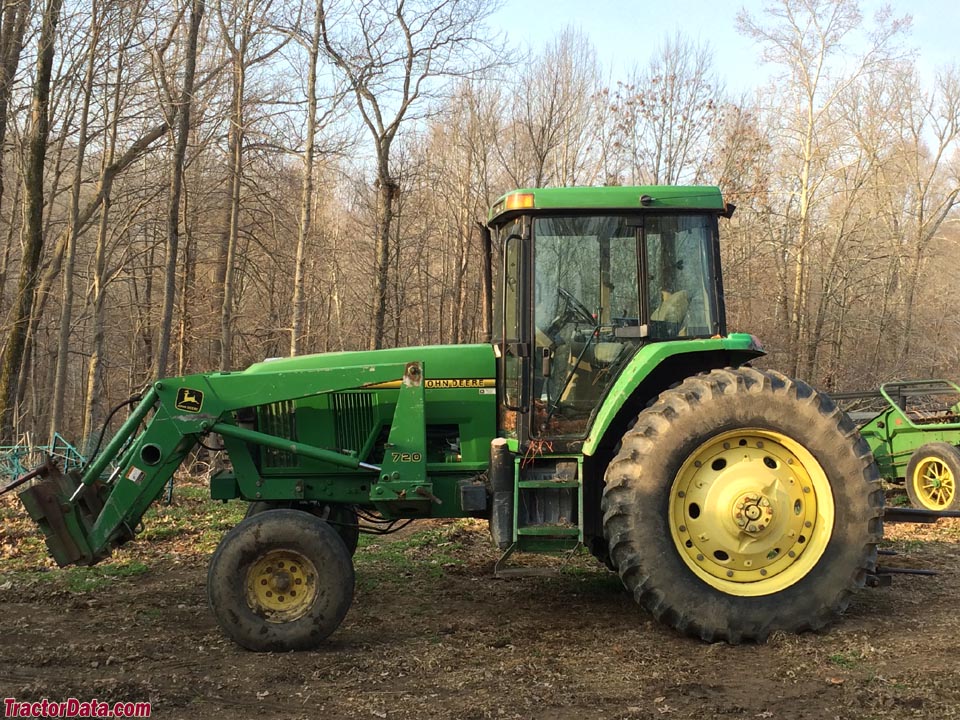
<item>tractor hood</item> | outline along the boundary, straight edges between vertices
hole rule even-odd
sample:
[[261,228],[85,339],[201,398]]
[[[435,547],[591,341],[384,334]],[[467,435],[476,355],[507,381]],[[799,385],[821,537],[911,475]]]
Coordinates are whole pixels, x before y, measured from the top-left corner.
[[[267,373],[368,366],[373,367],[389,364],[400,364],[419,361],[423,366],[426,388],[486,387],[493,388],[496,374],[494,349],[490,344],[472,345],[446,345],[411,347],[364,351],[340,352],[271,359],[250,366],[242,373],[252,375]],[[375,387],[386,387],[391,383],[380,383]],[[399,373],[396,382],[400,381]]]

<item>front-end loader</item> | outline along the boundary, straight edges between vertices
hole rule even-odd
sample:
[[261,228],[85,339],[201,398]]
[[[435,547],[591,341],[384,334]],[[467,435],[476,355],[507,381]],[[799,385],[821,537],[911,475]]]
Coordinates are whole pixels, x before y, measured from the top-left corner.
[[845,608],[852,594],[874,577],[885,512],[877,465],[853,423],[830,399],[802,382],[749,366],[764,352],[754,336],[727,332],[720,266],[718,219],[732,213],[716,187],[631,187],[524,189],[505,194],[491,209],[485,233],[489,258],[496,246],[501,261],[492,342],[302,356],[261,362],[241,371],[198,374],[155,381],[105,448],[82,469],[64,473],[48,463],[19,493],[59,565],[94,564],[136,536],[142,515],[197,444],[222,442],[230,466],[209,481],[213,500],[250,502],[247,518],[226,534],[210,561],[207,596],[221,628],[240,645],[258,651],[312,648],[334,632],[351,604],[354,579],[351,554],[366,524],[418,518],[486,517],[504,566],[513,552],[565,552],[584,546],[615,571],[638,603],[679,631],[711,641],[762,640],[772,632],[822,628]]

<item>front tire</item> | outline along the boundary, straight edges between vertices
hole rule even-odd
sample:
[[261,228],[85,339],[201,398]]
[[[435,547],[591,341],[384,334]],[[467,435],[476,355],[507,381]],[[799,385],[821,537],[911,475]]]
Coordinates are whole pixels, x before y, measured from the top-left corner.
[[927,443],[916,450],[911,456],[906,469],[905,478],[906,491],[913,507],[937,511],[952,510],[960,510],[960,494],[958,494],[958,481],[960,481],[960,450],[945,442]]
[[259,513],[274,509],[292,509],[310,513],[320,519],[328,522],[344,542],[351,556],[355,554],[359,540],[359,523],[356,511],[350,506],[339,504],[324,504],[314,501],[287,500],[289,501],[254,501],[250,502],[244,518],[248,518]]
[[258,513],[242,521],[224,537],[210,561],[207,584],[209,604],[220,626],[228,636],[243,647],[257,652],[314,649],[340,625],[353,600],[354,574],[351,559],[342,540],[328,523],[300,510],[276,509]]
[[615,567],[637,602],[666,624],[707,641],[763,641],[771,632],[818,629],[839,615],[876,565],[876,544],[882,536],[883,493],[872,454],[849,419],[826,397],[809,386],[776,373],[744,368],[719,370],[689,379],[664,393],[639,416],[607,470],[603,500],[604,528]]

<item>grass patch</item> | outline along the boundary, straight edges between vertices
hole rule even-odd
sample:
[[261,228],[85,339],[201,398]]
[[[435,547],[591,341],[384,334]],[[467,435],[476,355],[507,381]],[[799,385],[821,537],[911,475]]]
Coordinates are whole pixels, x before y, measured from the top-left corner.
[[906,540],[898,541],[897,543],[901,552],[906,553],[919,550],[924,546],[925,542],[921,540],[914,540]]
[[861,663],[863,658],[860,653],[852,651],[843,651],[845,652],[835,653],[829,656],[829,661],[835,666],[846,669],[856,669]]
[[125,560],[108,562],[92,567],[70,567],[54,571],[46,570],[22,570],[0,573],[0,589],[6,590],[27,585],[43,584],[61,588],[73,593],[84,593],[99,590],[120,579],[134,577],[147,573],[149,569],[148,565],[139,561]]
[[129,578],[147,573],[149,569],[145,563],[137,561],[130,561],[125,563],[107,564],[90,567],[74,567],[68,568],[62,573],[67,589],[73,592],[87,592],[103,588],[118,578]]
[[242,520],[248,504],[240,502],[221,503],[210,499],[206,488],[187,486],[175,491],[173,502],[169,505],[162,502],[154,504],[143,516],[144,531],[137,538],[143,541],[166,541],[181,546],[186,540],[190,546],[170,548],[183,552],[208,553],[213,551],[224,533]]
[[466,521],[458,521],[436,527],[431,527],[399,539],[373,535],[361,535],[361,540],[354,560],[358,573],[358,584],[368,589],[386,584],[403,585],[418,579],[441,577],[448,567],[464,565],[463,553],[466,549],[462,541]]
[[910,507],[910,501],[906,494],[902,493],[896,493],[898,494],[888,495],[886,499],[886,504],[892,507]]

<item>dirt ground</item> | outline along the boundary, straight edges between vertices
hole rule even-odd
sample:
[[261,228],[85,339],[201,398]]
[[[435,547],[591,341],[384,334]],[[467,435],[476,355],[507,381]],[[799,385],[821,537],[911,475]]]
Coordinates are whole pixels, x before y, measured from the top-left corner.
[[[864,590],[844,619],[822,634],[775,636],[765,645],[708,645],[675,635],[637,608],[614,577],[586,555],[567,562],[536,556],[535,563],[559,569],[555,576],[493,580],[496,555],[482,522],[426,523],[402,534],[363,542],[357,554],[356,599],[344,623],[322,649],[313,652],[259,655],[239,648],[223,637],[208,609],[205,592],[206,556],[218,536],[236,517],[189,496],[145,521],[156,529],[128,548],[103,572],[56,570],[40,559],[32,530],[11,501],[0,508],[0,697],[153,702],[153,718],[531,718],[585,720],[592,718],[944,718],[960,716],[960,623],[957,618],[960,589],[960,521],[943,521],[937,526],[889,525],[887,548],[905,553],[884,562],[941,571],[936,577],[897,576],[892,587]],[[180,530],[178,523],[193,512],[202,530]]]

